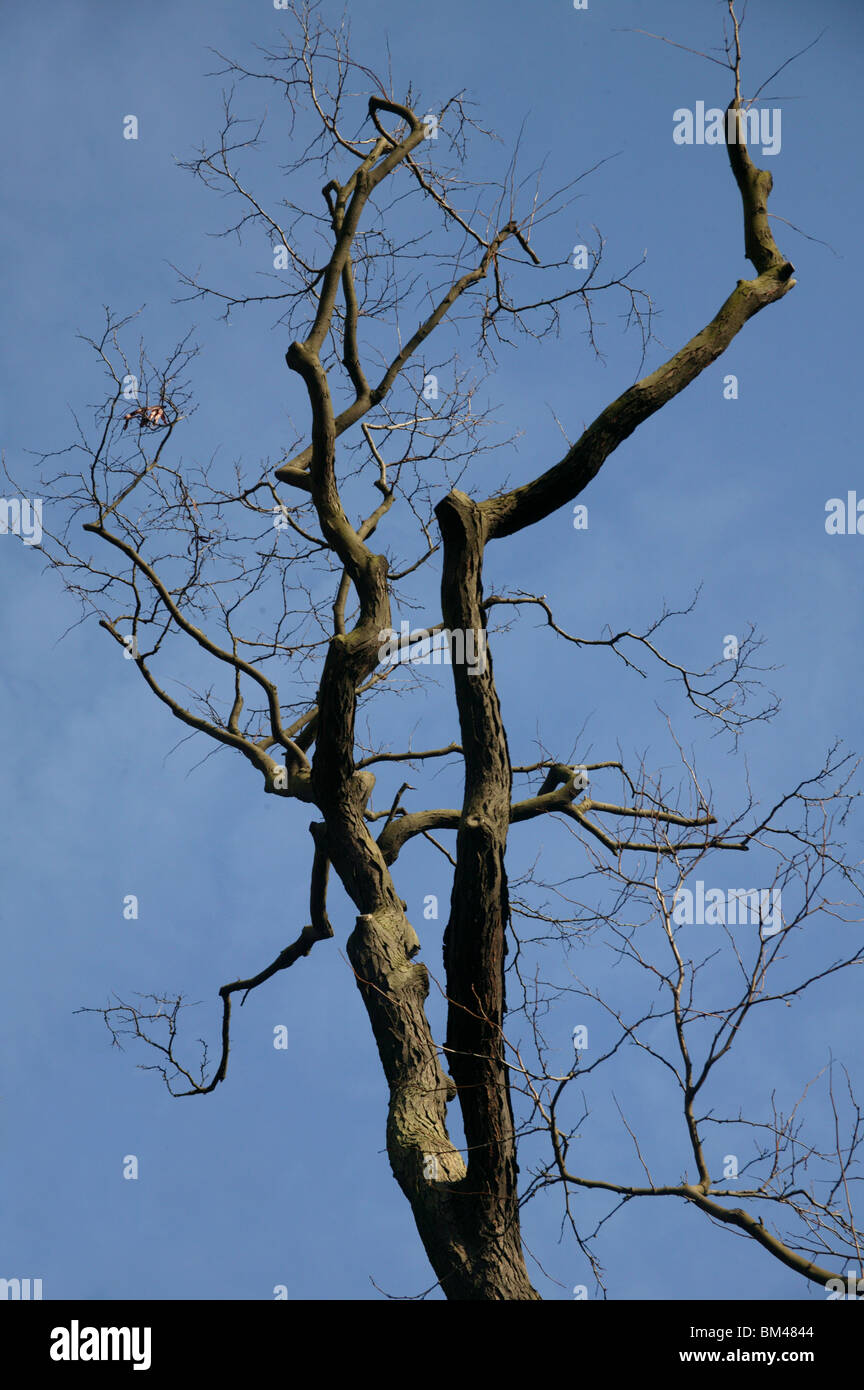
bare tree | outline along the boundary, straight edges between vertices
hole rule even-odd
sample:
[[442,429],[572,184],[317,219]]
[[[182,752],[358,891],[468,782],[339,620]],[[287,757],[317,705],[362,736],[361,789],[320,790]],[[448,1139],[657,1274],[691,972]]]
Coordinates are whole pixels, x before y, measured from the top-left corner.
[[[204,1096],[227,1078],[233,996],[254,990],[334,935],[325,900],[331,867],[358,911],[346,948],[390,1088],[386,1149],[440,1287],[449,1299],[536,1300],[520,1237],[520,1205],[551,1185],[560,1190],[575,1237],[603,1281],[575,1195],[588,1191],[610,1202],[594,1229],[634,1198],[674,1197],[739,1232],[807,1279],[824,1283],[862,1252],[852,1204],[863,1122],[847,1077],[826,1072],[836,1131],[821,1142],[803,1136],[798,1108],[759,1120],[719,1111],[708,1090],[751,1016],[864,959],[854,944],[816,969],[796,967],[796,948],[815,913],[853,922],[860,884],[836,837],[853,797],[851,761],[837,748],[766,812],[749,793],[737,814],[723,818],[682,746],[680,781],[670,786],[625,751],[580,763],[576,743],[513,767],[494,678],[493,651],[510,625],[534,614],[574,649],[602,648],[637,671],[651,665],[680,684],[697,717],[737,738],[777,707],[757,678],[758,636],[749,633],[736,659],[698,673],[663,653],[658,633],[674,615],[666,608],[649,631],[572,635],[558,622],[550,599],[527,588],[484,592],[484,552],[578,499],[618,445],[718,359],[751,317],[786,296],[796,281],[768,220],[771,174],[756,167],[747,148],[739,21],[730,0],[723,67],[730,82],[726,147],[742,210],[746,254],[753,268],[687,343],[614,399],[563,454],[526,482],[484,493],[465,473],[502,440],[481,390],[483,366],[522,335],[554,333],[561,313],[579,307],[595,351],[597,296],[617,297],[648,352],[653,310],[632,269],[607,274],[599,233],[577,284],[536,252],[540,227],[573,199],[573,183],[549,197],[519,171],[517,149],[500,179],[478,182],[467,177],[469,136],[484,138],[460,95],[434,116],[350,57],[344,28],[329,30],[307,6],[292,13],[293,34],[251,68],[223,58],[230,82],[219,139],[184,166],[237,208],[226,236],[266,235],[274,249],[274,282],[220,289],[181,269],[184,298],[220,301],[225,316],[252,304],[271,306],[291,341],[284,359],[306,389],[309,423],[280,461],[251,478],[175,462],[175,437],[194,415],[189,337],[161,365],[124,348],[131,320],[111,315],[91,345],[107,375],[108,396],[46,483],[57,515],[66,501],[66,529],[46,528],[46,549],[69,589],[128,653],[156,698],[188,729],[244,756],[269,792],[312,813],[309,921],[272,963],[222,987],[221,1055],[191,1065],[180,1044],[182,999],[148,994],[100,1008],[115,1041],[131,1035],[147,1043],[172,1094]],[[591,1175],[573,1158],[579,1091],[625,1046],[661,1069],[677,1098],[691,1171],[655,1177],[625,1114],[641,1177]],[[442,944],[447,1037],[434,1038],[425,1007],[431,979],[396,879],[399,852],[417,836],[432,843],[452,868],[451,906]],[[698,946],[681,911],[688,875],[716,854],[755,857],[766,889],[748,890],[738,919],[756,928],[744,937],[721,915],[710,950]],[[419,698],[418,650],[449,664],[459,732],[443,747],[389,746],[384,695]],[[254,191],[247,158],[260,146],[262,125],[236,115],[237,91],[264,83],[284,100],[287,196],[274,208]],[[532,870],[509,885],[505,862],[510,824],[539,820],[571,834],[573,876],[553,884]],[[569,996],[596,1004],[609,1018],[609,1046],[594,1061],[576,1036],[573,1066],[556,1070],[543,1023],[555,1001]],[[622,963],[620,999],[581,979],[548,982],[531,948],[552,940],[567,949],[600,938]],[[746,1127],[757,1143],[743,1189],[710,1172],[705,1137],[713,1125]],[[438,807],[406,780],[443,765],[462,769],[462,805]],[[432,357],[455,323],[474,324],[479,369],[466,370],[451,343]],[[393,633],[392,606],[429,615],[406,633]],[[465,1146],[452,1143],[446,1116],[458,1101]],[[533,1163],[520,1191],[517,1140]],[[324,178],[320,205],[308,205],[309,181]],[[374,542],[399,517],[388,552]],[[443,370],[453,382],[442,401],[434,388]],[[441,576],[437,613],[427,578]]]

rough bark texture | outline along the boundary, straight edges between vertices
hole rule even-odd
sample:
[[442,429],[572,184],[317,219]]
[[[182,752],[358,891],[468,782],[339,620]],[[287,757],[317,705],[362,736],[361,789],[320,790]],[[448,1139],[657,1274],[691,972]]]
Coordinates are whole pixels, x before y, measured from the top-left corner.
[[[363,817],[373,779],[353,766],[356,690],[375,668],[379,632],[390,624],[386,561],[370,551],[343,513],[335,479],[336,437],[375,403],[357,363],[353,332],[345,350],[359,398],[336,418],[319,354],[340,280],[351,320],[350,242],[372,185],[383,175],[364,166],[347,189],[337,191],[336,244],[312,333],[287,353],[288,363],[305,381],[312,411],[312,446],[279,472],[289,482],[296,471],[315,500],[323,533],[342,561],[360,600],[360,615],[353,631],[333,636],[321,684],[312,779],[313,797],[325,818],[327,855],[360,913],[347,947],[390,1090],[387,1142],[392,1169],[412,1208],[417,1228],[442,1289],[453,1300],[538,1299],[527,1273],[520,1239],[514,1122],[503,1038],[508,894],[505,855],[510,820],[531,813],[511,806],[512,775],[507,740],[488,651],[484,669],[471,674],[467,663],[452,663],[465,767],[464,799],[458,819],[455,872],[444,947],[448,1012],[446,1054],[452,1080],[444,1073],[425,1013],[427,968],[413,959],[420,946],[388,870],[407,828],[394,821],[376,844]],[[740,280],[715,317],[667,362],[626,391],[599,415],[559,463],[521,487],[478,503],[455,489],[435,507],[443,543],[442,620],[449,631],[485,633],[481,568],[485,545],[540,521],[578,496],[618,445],[716,360],[752,315],[789,292],[793,269],[774,245],[764,211],[771,177],[754,168],[745,146],[729,146],[730,160],[742,197],[747,251],[759,273],[754,280]],[[446,1105],[457,1094],[467,1145],[467,1167],[447,1136]],[[432,315],[440,319],[461,290],[485,272],[496,254],[492,250]],[[412,135],[388,156],[393,168],[417,139],[416,117],[406,114]],[[516,227],[509,223],[494,241],[496,249]]]
[[[485,669],[472,675],[467,663],[452,663],[465,767],[465,785],[449,919],[443,940],[448,1002],[447,1051],[462,1110],[468,1158],[465,1200],[459,1210],[460,1228],[488,1297],[527,1299],[538,1298],[527,1277],[519,1237],[514,1125],[503,1041],[505,1002],[504,970],[509,906],[505,857],[510,814],[512,778],[508,746],[490,661],[487,653]],[[482,508],[455,490],[436,507],[444,548],[441,607],[445,627],[452,632],[484,631],[482,561],[485,538]]]

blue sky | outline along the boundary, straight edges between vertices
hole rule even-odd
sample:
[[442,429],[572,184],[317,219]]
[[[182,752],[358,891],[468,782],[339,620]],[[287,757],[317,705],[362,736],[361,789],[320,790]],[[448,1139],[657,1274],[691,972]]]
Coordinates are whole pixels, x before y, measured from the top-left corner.
[[[0,1191],[4,1202],[1,1276],[43,1278],[45,1298],[269,1299],[284,1284],[291,1299],[368,1299],[420,1293],[433,1278],[383,1149],[387,1091],[343,949],[353,914],[337,888],[330,907],[337,936],[236,1009],[229,1080],[209,1097],[173,1101],[138,1053],[113,1050],[100,1019],[73,1010],[151,989],[203,1001],[186,1029],[217,1044],[219,985],[264,967],[307,920],[308,809],[262,795],[260,778],[241,760],[186,743],[107,635],[79,617],[39,551],[0,536],[4,840]],[[741,802],[745,752],[756,793],[769,804],[839,736],[860,749],[862,537],[825,534],[825,501],[863,487],[857,426],[860,308],[851,274],[863,220],[856,83],[863,14],[854,0],[750,0],[745,72],[759,82],[827,25],[825,37],[768,89],[784,118],[771,209],[817,241],[776,223],[779,244],[796,266],[797,288],[751,322],[720,362],[620,448],[585,495],[590,527],[575,533],[567,510],[489,552],[486,583],[548,593],[563,626],[592,637],[606,624],[636,630],[704,585],[696,613],[670,629],[669,654],[704,667],[719,658],[724,635],[757,624],[784,708],[772,726],[756,726],[736,758],[692,722],[670,686],[629,674],[609,655],[557,650],[530,615],[493,649],[513,761],[533,762],[540,737],[563,758],[581,730],[580,759],[644,755],[651,767],[675,762],[658,705],[672,714],[725,809]],[[283,17],[270,4],[179,1],[134,8],[91,0],[78,6],[20,6],[3,14],[5,152],[1,448],[15,476],[36,479],[34,452],[62,448],[102,387],[78,334],[99,332],[103,304],[125,313],[147,305],[140,326],[155,356],[196,324],[198,410],[181,445],[186,458],[275,459],[304,406],[274,314],[245,312],[228,328],[208,303],[179,304],[174,264],[250,279],[267,247],[208,242],[226,212],[175,164],[218,128],[220,83],[211,46],[242,60],[277,37]],[[558,260],[599,226],[612,267],[647,259],[638,279],[657,304],[657,336],[672,351],[711,317],[747,266],[738,201],[723,149],[673,143],[673,111],[728,101],[728,77],[713,64],[625,30],[644,25],[700,50],[718,43],[723,7],[711,0],[594,0],[580,13],[564,2],[404,5],[356,0],[349,10],[358,58],[381,67],[386,37],[398,87],[411,82],[428,110],[464,87],[500,139],[499,168],[524,122],[523,168],[545,162],[551,186],[608,157],[558,224],[543,228],[544,254]],[[572,439],[639,371],[639,350],[614,301],[599,303],[605,363],[592,357],[579,313],[566,314],[560,337],[501,354],[488,389],[504,432],[523,431],[517,446],[482,466],[477,485],[527,479],[562,454],[557,418]],[[627,1208],[597,1244],[611,1298],[824,1298],[763,1253],[668,1201]],[[727,1107],[766,1111],[773,1090],[787,1109],[832,1054],[860,1070],[860,986],[850,971],[755,1025],[717,1094]],[[630,1059],[614,1075],[615,1095],[642,1126],[658,1169],[675,1181],[688,1161],[661,1080]],[[526,1208],[524,1237],[550,1277],[528,1265],[546,1299],[593,1281],[552,1196]],[[445,860],[414,844],[402,856],[397,879],[434,974],[443,924],[423,921],[423,897],[449,894]],[[586,1173],[631,1172],[628,1140],[602,1083],[579,1151]],[[427,748],[458,731],[446,680],[429,680],[418,704],[381,709]],[[538,822],[513,830],[513,872],[525,871],[541,845],[552,877],[574,872],[576,841]],[[245,109],[269,105],[266,156],[274,181],[286,137],[278,102],[246,90]],[[617,980],[597,944],[566,966],[613,990]],[[565,1059],[575,1018],[567,1003],[547,1025]],[[835,923],[811,925],[804,959],[833,948]],[[441,772],[429,796],[454,805],[454,774]],[[809,1113],[816,1131],[830,1119],[821,1092]],[[139,140],[121,138],[126,113],[139,115]],[[851,819],[850,857],[859,858],[861,817]],[[123,920],[124,895],[139,897],[139,920]],[[723,400],[725,373],[738,375],[739,399]],[[139,1157],[138,1181],[121,1176],[127,1154]],[[402,778],[381,775],[381,806]],[[271,1046],[278,1024],[288,1028],[288,1050]]]

